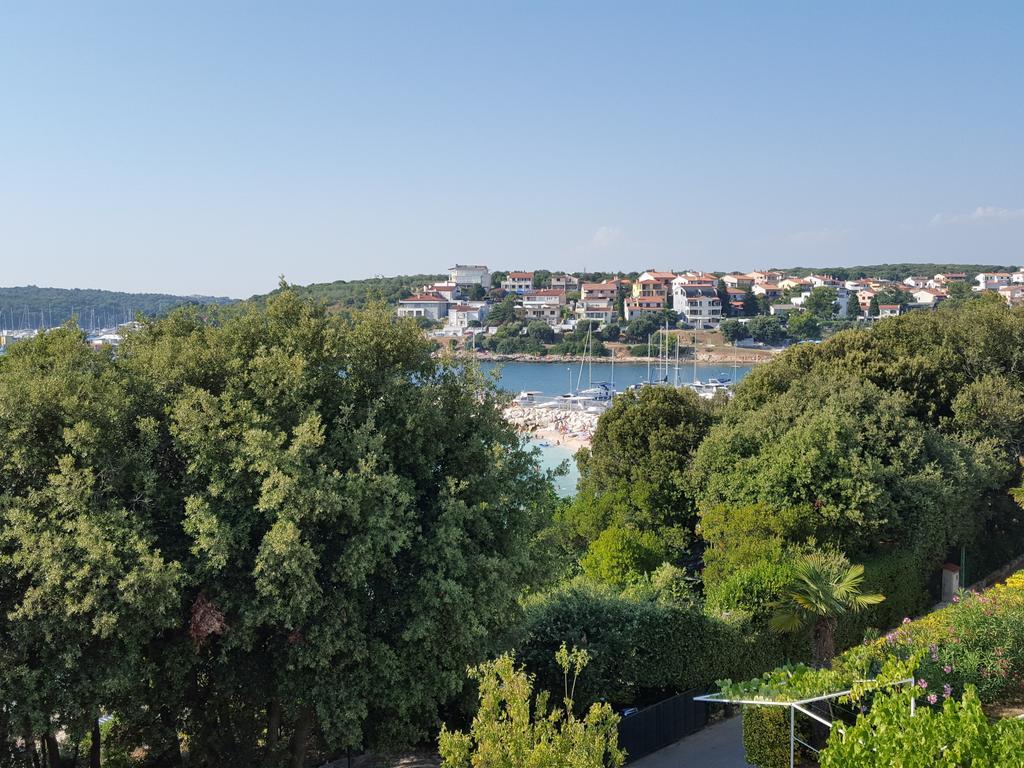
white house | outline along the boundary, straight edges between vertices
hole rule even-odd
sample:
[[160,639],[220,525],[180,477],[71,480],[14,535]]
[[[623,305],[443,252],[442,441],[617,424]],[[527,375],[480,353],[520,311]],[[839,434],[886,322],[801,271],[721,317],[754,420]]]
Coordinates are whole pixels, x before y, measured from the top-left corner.
[[1023,268],[1011,274],[1011,284],[1024,284],[1024,268]]
[[586,302],[595,301],[601,301],[614,302],[618,294],[618,283],[614,281],[608,281],[599,283],[581,283],[581,300]]
[[898,304],[885,304],[883,305],[879,305],[879,310],[878,319],[898,316],[902,313],[902,307]]
[[593,320],[605,324],[610,323],[613,319],[615,314],[615,310],[613,302],[601,299],[589,299],[585,301],[582,300],[576,303],[575,314],[579,320]]
[[460,287],[457,283],[449,281],[449,282],[431,284],[422,287],[421,294],[436,294],[450,302],[454,302],[458,297],[462,295]]
[[1013,283],[1009,285],[1000,287],[998,290],[999,295],[1005,299],[1008,305],[1012,307],[1024,305],[1024,283]]
[[400,317],[426,318],[435,321],[447,318],[449,302],[438,295],[422,294],[399,300],[397,314]]
[[502,289],[511,293],[523,294],[533,289],[533,284],[534,272],[509,272],[501,285]]
[[524,319],[528,321],[541,320],[553,326],[560,324],[562,307],[566,304],[566,295],[564,290],[554,289],[546,289],[528,292],[522,296],[521,303],[524,310]]
[[665,307],[665,302],[663,298],[655,296],[646,297],[636,296],[630,296],[625,299],[624,304],[624,318],[627,322],[644,315],[653,315],[660,316]]
[[932,307],[936,305],[941,301],[947,298],[947,294],[943,291],[935,289],[921,288],[913,292],[914,301],[919,304]]
[[927,287],[930,278],[923,276],[909,276],[903,280],[903,283],[910,288],[919,289]]
[[716,289],[709,287],[695,286],[673,283],[673,309],[689,324],[697,328],[713,328],[718,326],[722,316],[722,309],[721,302]]
[[1011,274],[1004,272],[984,272],[978,274],[975,279],[978,284],[972,289],[976,291],[997,290],[1002,286],[1009,285],[1011,281]]
[[829,275],[811,275],[806,279],[812,287],[825,287],[838,288],[842,287],[842,281],[839,280]]
[[457,265],[453,267],[449,268],[449,281],[463,287],[469,287],[475,285],[481,285],[485,290],[491,288],[491,279],[489,271],[487,267],[482,265]]
[[580,283],[579,279],[572,275],[566,274],[553,274],[550,279],[550,285],[551,289],[574,290],[579,289]]
[[446,325],[446,328],[464,330],[470,327],[472,322],[482,323],[487,314],[489,307],[485,302],[474,302],[470,303],[453,305],[449,307]]

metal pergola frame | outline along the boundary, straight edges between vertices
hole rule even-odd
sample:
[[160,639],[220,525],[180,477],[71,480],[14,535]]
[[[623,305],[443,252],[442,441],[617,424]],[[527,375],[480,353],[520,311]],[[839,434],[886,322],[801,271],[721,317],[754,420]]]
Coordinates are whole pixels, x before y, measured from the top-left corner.
[[[845,690],[796,700],[739,699],[729,698],[719,693],[694,697],[694,701],[711,703],[756,706],[772,706],[788,708],[790,713],[790,768],[794,768],[797,742],[816,754],[820,751],[797,737],[795,730],[795,718],[798,711],[831,729],[835,726],[841,734],[845,731],[840,723],[828,720],[807,708],[811,704],[824,701],[831,701],[851,694],[853,690]],[[914,678],[907,678],[902,680],[879,684],[878,689],[892,686],[913,685],[915,682]],[[915,699],[911,696],[910,705],[911,717],[915,712]],[[862,682],[876,682],[871,680]]]

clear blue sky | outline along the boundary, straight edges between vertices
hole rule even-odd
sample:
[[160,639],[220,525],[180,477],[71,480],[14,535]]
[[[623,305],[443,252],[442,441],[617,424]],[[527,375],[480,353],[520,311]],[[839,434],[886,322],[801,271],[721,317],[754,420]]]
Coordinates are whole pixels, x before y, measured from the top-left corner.
[[1006,3],[448,2],[40,2],[0,7],[0,283],[243,295],[272,289],[280,273],[297,283],[443,270],[458,260],[504,268],[731,268],[900,261],[1024,262],[1024,3]]

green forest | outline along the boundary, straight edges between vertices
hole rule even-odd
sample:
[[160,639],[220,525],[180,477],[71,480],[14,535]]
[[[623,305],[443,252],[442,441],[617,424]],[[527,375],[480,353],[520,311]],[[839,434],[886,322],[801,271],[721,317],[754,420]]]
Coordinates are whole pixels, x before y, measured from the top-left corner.
[[224,297],[198,296],[181,296],[147,293],[129,293],[92,289],[68,289],[25,286],[21,287],[0,287],[0,329],[35,329],[60,326],[75,316],[81,326],[88,329],[109,328],[135,319],[136,314],[159,316],[176,307],[187,304],[204,305],[229,303],[234,300]]
[[[328,283],[315,283],[304,286],[289,286],[297,295],[323,303],[333,311],[349,311],[363,308],[373,301],[383,301],[393,306],[401,299],[406,298],[420,291],[423,286],[448,280],[447,274],[421,274],[387,277],[378,277],[350,281],[340,280]],[[274,296],[280,289],[266,296],[255,296],[249,300],[262,305],[269,296]]]

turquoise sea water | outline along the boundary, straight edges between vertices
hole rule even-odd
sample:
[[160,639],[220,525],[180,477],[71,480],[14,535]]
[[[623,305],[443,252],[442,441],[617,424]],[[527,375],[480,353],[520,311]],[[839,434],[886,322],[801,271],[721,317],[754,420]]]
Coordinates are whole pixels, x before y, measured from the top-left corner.
[[[581,377],[579,363],[509,362],[503,363],[481,362],[481,369],[486,372],[498,371],[500,386],[510,392],[537,391],[550,396],[562,394],[571,388],[576,389]],[[652,365],[649,371],[646,363],[617,363],[613,366],[607,361],[584,367],[580,386],[586,387],[589,381],[613,381],[620,392],[628,385],[659,377]],[[563,461],[568,461],[568,473],[555,480],[556,490],[564,497],[574,495],[579,476],[571,451],[565,447],[552,445],[540,448],[539,441],[530,439],[529,443],[540,450],[540,466],[544,469],[554,469]],[[733,377],[734,367],[728,363],[722,364],[697,363],[697,379]],[[677,375],[673,366],[667,374],[670,381],[692,381],[694,373],[692,362],[688,367],[681,364]],[[751,365],[738,365],[735,370],[735,377],[738,381],[751,370]]]
[[[592,366],[584,366],[582,372],[580,364],[548,362],[481,362],[482,371],[489,372],[498,369],[500,375],[499,384],[503,389],[515,393],[529,390],[538,391],[550,396],[557,396],[568,391],[577,389],[577,382],[584,389],[590,382],[614,381],[618,391],[623,391],[628,385],[661,378],[666,375],[664,370],[657,372],[655,366],[648,367],[646,363],[617,363],[613,366],[608,362],[595,362]],[[704,380],[711,378],[732,378],[734,374],[733,366],[728,363],[697,363],[697,379]],[[683,383],[694,380],[694,367],[681,362],[677,373],[674,367],[670,367],[667,373],[669,381]],[[735,371],[735,377],[738,381],[752,369],[751,365],[737,365]]]

